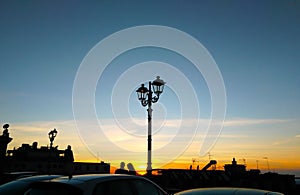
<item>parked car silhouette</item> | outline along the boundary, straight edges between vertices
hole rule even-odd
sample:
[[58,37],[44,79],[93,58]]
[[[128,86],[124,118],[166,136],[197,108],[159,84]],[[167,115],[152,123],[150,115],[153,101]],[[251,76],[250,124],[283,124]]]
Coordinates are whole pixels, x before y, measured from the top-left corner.
[[60,175],[41,175],[37,176],[31,176],[18,179],[1,185],[0,188],[0,194],[3,195],[22,195],[29,189],[29,185],[34,182],[46,180],[50,180],[54,178],[60,177]]
[[243,195],[247,194],[256,195],[284,195],[281,193],[268,191],[256,189],[244,188],[237,188],[221,187],[217,187],[215,188],[202,188],[187,190],[176,193],[173,195]]
[[79,175],[71,177],[62,177],[56,178],[50,181],[44,181],[32,183],[29,190],[24,194],[29,195],[66,195],[70,194],[75,195],[115,195],[166,195],[167,193],[155,183],[143,177],[139,176],[128,175],[120,174],[98,174],[92,175]]
[[26,171],[22,171],[20,172],[10,172],[2,173],[1,176],[0,181],[0,185],[4,184],[5,183],[9,183],[7,182],[13,181],[17,179],[24,178],[26,177],[38,175],[38,172]]

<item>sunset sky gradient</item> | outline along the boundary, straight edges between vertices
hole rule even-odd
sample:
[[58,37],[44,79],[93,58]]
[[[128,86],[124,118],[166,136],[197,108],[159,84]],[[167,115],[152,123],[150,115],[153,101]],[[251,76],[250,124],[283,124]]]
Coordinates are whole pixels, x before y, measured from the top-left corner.
[[[300,54],[300,1],[287,0],[263,1],[216,1],[153,1],[149,2],[131,1],[63,1],[0,1],[0,95],[0,123],[10,123],[10,136],[14,138],[8,148],[18,147],[23,143],[39,142],[39,146],[49,144],[47,133],[53,128],[57,128],[59,133],[53,144],[64,150],[68,144],[72,145],[76,161],[106,161],[117,167],[121,161],[132,162],[137,170],[144,170],[146,166],[146,155],[140,155],[139,151],[146,151],[146,137],[140,136],[133,137],[121,136],[116,131],[115,121],[133,120],[140,127],[139,131],[147,130],[146,117],[146,109],[141,106],[136,97],[134,88],[121,88],[126,91],[132,91],[128,97],[128,105],[119,105],[130,112],[131,118],[121,114],[116,118],[111,108],[111,101],[117,82],[121,75],[135,65],[150,61],[158,61],[166,63],[176,68],[188,78],[199,101],[199,118],[187,114],[181,119],[181,103],[178,94],[184,90],[184,85],[173,88],[167,86],[158,103],[153,106],[154,150],[168,144],[171,136],[192,136],[188,134],[176,134],[182,120],[186,121],[184,128],[189,129],[195,120],[199,120],[200,131],[189,145],[179,146],[185,149],[174,158],[167,155],[172,153],[176,150],[164,150],[163,158],[154,158],[158,153],[153,152],[153,169],[165,163],[165,167],[178,168],[188,168],[192,163],[192,159],[196,159],[200,166],[204,166],[209,159],[208,155],[199,156],[199,148],[203,139],[202,125],[209,120],[211,112],[211,98],[205,81],[188,60],[173,52],[158,48],[138,48],[127,52],[117,57],[105,70],[97,85],[95,104],[97,115],[102,121],[102,128],[110,137],[110,141],[118,144],[121,148],[126,146],[130,153],[119,154],[111,152],[111,156],[103,158],[100,151],[91,150],[89,144],[83,139],[77,129],[72,107],[72,91],[78,68],[89,51],[104,38],[120,30],[141,25],[158,25],[172,27],[189,34],[203,44],[215,60],[224,81],[227,99],[225,120],[222,131],[210,153],[218,162],[217,167],[222,170],[224,163],[230,163],[234,156],[240,164],[246,160],[247,168],[259,168],[267,172],[266,156],[272,171],[280,171],[300,175]],[[158,75],[150,75],[144,80],[136,81],[137,87],[143,82],[153,79]],[[106,138],[93,137],[105,146]]]

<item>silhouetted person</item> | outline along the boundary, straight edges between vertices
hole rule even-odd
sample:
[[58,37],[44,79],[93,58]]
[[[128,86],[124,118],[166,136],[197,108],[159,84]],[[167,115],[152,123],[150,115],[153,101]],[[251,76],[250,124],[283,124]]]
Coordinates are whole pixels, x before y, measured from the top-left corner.
[[136,175],[136,172],[132,164],[133,163],[129,163],[128,162],[127,167],[129,171],[128,173],[131,175]]
[[72,146],[68,145],[66,150],[64,152],[64,157],[65,161],[72,162],[74,161],[74,158],[73,153],[71,149],[71,147]]
[[69,177],[72,177],[73,169],[73,164],[74,158],[73,153],[71,149],[71,147],[72,146],[68,145],[66,150],[64,152],[64,159],[66,162],[66,172]]
[[120,163],[120,168],[115,171],[115,174],[128,174],[129,173],[128,170],[125,170],[125,163],[123,162]]

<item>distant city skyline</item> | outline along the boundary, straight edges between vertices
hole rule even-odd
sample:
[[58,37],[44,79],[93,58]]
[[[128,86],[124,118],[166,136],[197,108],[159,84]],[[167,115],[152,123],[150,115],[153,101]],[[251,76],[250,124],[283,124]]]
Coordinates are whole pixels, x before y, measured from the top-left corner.
[[[271,170],[290,170],[299,173],[300,167],[300,101],[300,68],[299,64],[300,58],[300,2],[296,1],[159,1],[147,2],[131,1],[124,3],[120,1],[98,2],[64,1],[59,2],[43,1],[28,1],[24,2],[10,1],[0,1],[0,66],[1,70],[0,85],[1,92],[0,107],[0,124],[10,123],[10,135],[14,138],[7,148],[19,147],[23,143],[38,141],[41,146],[49,144],[47,133],[55,127],[59,133],[53,144],[63,148],[72,145],[75,161],[92,161],[103,160],[118,168],[121,161],[133,164],[137,170],[146,170],[146,136],[147,131],[146,110],[137,99],[135,91],[140,85],[154,79],[158,74],[167,82],[165,90],[160,99],[153,107],[153,169],[161,166],[187,168],[192,164],[192,159],[197,159],[203,166],[208,160],[208,155],[198,156],[212,113],[212,102],[211,89],[204,76],[187,57],[165,48],[151,47],[140,47],[129,50],[115,57],[106,67],[96,84],[95,91],[90,92],[96,97],[93,106],[100,126],[86,126],[86,130],[80,129],[74,118],[74,85],[80,66],[98,44],[111,35],[125,29],[148,25],[169,27],[186,33],[202,44],[213,58],[224,81],[226,96],[226,115],[220,135],[211,134],[206,140],[218,137],[217,141],[209,151],[218,162],[217,167],[223,166],[235,157],[240,164],[246,159],[247,168],[256,168],[258,160],[259,168],[268,172],[267,159]],[[108,142],[115,143],[117,150],[109,151]],[[98,57],[109,56],[109,48]],[[120,48],[121,43],[111,45],[112,49]],[[128,43],[134,42],[138,37],[128,38]],[[104,132],[104,137],[97,136],[100,130]],[[107,150],[110,154],[104,154],[102,150]]]

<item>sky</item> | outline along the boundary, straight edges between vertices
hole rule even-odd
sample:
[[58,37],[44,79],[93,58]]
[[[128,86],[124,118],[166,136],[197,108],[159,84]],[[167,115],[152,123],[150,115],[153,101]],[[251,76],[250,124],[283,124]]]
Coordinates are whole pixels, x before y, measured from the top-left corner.
[[147,108],[143,107],[138,100],[135,91],[142,84],[154,80],[158,74],[167,83],[157,103],[153,103],[153,168],[188,168],[192,163],[192,159],[201,166],[205,165],[210,157],[218,161],[217,168],[221,169],[235,157],[239,163],[246,163],[248,169],[259,168],[265,171],[285,171],[300,175],[300,92],[299,88],[300,80],[300,2],[292,0],[260,1],[150,1],[26,1],[8,1],[0,0],[0,7],[0,109],[0,123],[10,123],[10,136],[14,138],[8,148],[18,147],[23,143],[39,142],[39,146],[49,144],[47,133],[55,127],[59,132],[53,144],[64,150],[71,143],[76,161],[97,161],[102,160],[117,168],[120,162],[133,163],[137,170],[145,170],[147,160]]

